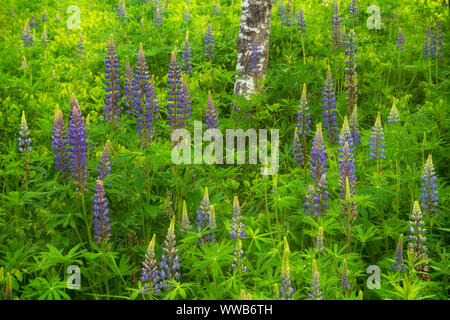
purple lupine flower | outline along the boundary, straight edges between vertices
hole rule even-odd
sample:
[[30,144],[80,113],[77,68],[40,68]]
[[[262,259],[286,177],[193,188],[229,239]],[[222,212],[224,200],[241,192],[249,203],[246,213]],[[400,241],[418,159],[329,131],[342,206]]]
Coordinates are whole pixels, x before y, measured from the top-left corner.
[[345,62],[346,66],[344,70],[345,72],[345,79],[346,97],[348,112],[350,113],[352,109],[353,109],[357,102],[357,81],[358,83],[356,68],[356,53],[357,49],[356,44],[356,39],[354,30],[350,30],[347,36],[345,44],[346,44],[346,48],[345,53],[346,57]]
[[37,28],[38,26],[37,20],[35,16],[33,15],[35,14],[33,14],[30,20],[29,24],[30,28]]
[[403,257],[403,234],[400,234],[400,236],[397,244],[395,258],[395,264],[391,266],[391,270],[394,271],[403,271],[405,268]]
[[190,14],[187,6],[185,6],[185,10],[184,14],[183,19],[185,22],[190,22],[191,20],[191,16]]
[[176,59],[175,52],[172,50],[170,65],[168,73],[167,88],[168,88],[167,97],[168,103],[167,105],[169,125],[172,131],[183,127],[184,111],[185,107],[185,103],[183,93],[183,88],[181,76],[181,71],[178,64]]
[[206,125],[206,129],[216,129],[218,126],[218,118],[213,102],[210,90],[208,93],[208,97],[207,108],[205,118]]
[[353,144],[354,147],[357,147],[360,143],[360,134],[358,125],[357,112],[357,105],[355,104],[353,111],[351,115],[349,125],[351,133]]
[[44,25],[44,28],[41,39],[41,43],[44,45],[49,42],[46,29],[46,25]]
[[286,7],[283,0],[281,0],[279,5],[278,8],[278,16],[282,24],[289,26],[289,22],[286,17]]
[[121,0],[119,0],[118,7],[117,5],[116,15],[119,17],[126,17],[127,13],[126,15],[126,9],[124,4],[123,4]]
[[399,27],[397,42],[397,45],[396,46],[398,50],[404,50],[404,38],[403,33],[401,27]]
[[337,126],[338,126],[337,121],[336,112],[337,114],[336,105],[336,101],[334,85],[332,79],[330,65],[328,67],[327,75],[323,92],[323,96],[322,101],[324,104],[322,105],[323,111],[322,111],[324,126],[324,130],[331,143],[336,142],[338,133]]
[[85,191],[85,187],[87,180],[87,154],[86,133],[80,108],[74,94],[72,92],[71,101],[71,113],[69,119],[69,127],[68,132],[69,146],[67,150],[69,151],[70,166],[72,171],[72,177],[74,178],[74,182],[77,186],[78,192],[82,193]]
[[358,22],[358,12],[359,14],[357,0],[352,0],[350,1],[349,10],[349,14],[353,20],[351,20],[352,24],[354,21],[357,26]]
[[97,179],[102,181],[108,176],[111,171],[110,149],[110,140],[107,140],[107,141],[103,149],[102,155],[99,163],[97,172],[98,176]]
[[294,294],[294,290],[290,279],[290,274],[289,257],[290,253],[288,244],[287,239],[288,238],[284,237],[284,248],[282,260],[281,277],[281,286],[279,290],[279,300],[293,300],[292,295]]
[[394,101],[394,102],[389,113],[389,114],[388,118],[387,123],[399,123],[400,121],[399,113],[396,107],[396,101]]
[[47,12],[45,8],[43,14],[42,18],[42,22],[44,22],[48,21],[47,16]]
[[105,105],[103,115],[106,121],[115,123],[117,127],[119,126],[118,122],[120,119],[120,103],[121,97],[120,74],[120,66],[118,57],[116,51],[112,34],[110,36],[108,48],[105,63],[105,89],[106,93],[105,100]]
[[61,171],[62,176],[66,176],[69,168],[68,153],[67,154],[68,142],[68,137],[66,129],[63,118],[62,111],[58,109],[55,114],[53,126],[52,145],[55,155],[54,159],[55,165],[55,170]]
[[355,166],[355,162],[353,152],[353,141],[350,133],[350,129],[347,122],[347,118],[345,116],[343,126],[341,132],[339,143],[341,147],[338,149],[339,153],[338,155],[339,183],[339,187],[340,193],[339,193],[341,204],[341,211],[342,215],[347,216],[349,212],[348,213],[349,208],[354,219],[356,216],[356,204],[353,200],[348,205],[346,197],[346,180],[349,184],[349,196],[353,197],[355,190],[356,181]]
[[78,57],[83,60],[86,58],[85,46],[83,38],[81,33],[80,32],[80,37],[79,42],[78,40],[76,47],[77,45],[77,51],[76,49],[77,55]]
[[327,154],[326,152],[322,134],[322,128],[320,122],[316,127],[316,131],[311,150],[310,157],[310,163],[311,177],[317,184],[323,175],[321,174],[326,174],[327,170],[326,168],[327,164]]
[[143,48],[141,42],[139,49],[139,54],[133,81],[134,112],[136,119],[138,132],[141,137],[141,141],[145,144],[150,143],[153,133],[153,126],[159,111],[157,109],[153,99],[157,98],[153,96],[148,68],[145,58]]
[[187,232],[187,231],[192,229],[192,227],[190,223],[187,211],[186,201],[183,201],[182,218],[180,232],[183,233]]
[[299,166],[303,165],[304,161],[304,155],[302,147],[302,144],[300,143],[297,130],[295,130],[294,137],[293,145],[292,149],[293,157],[295,161],[295,165],[298,166]]
[[337,2],[335,1],[333,4],[333,12],[332,27],[332,31],[331,35],[332,47],[336,52],[338,48],[342,46],[341,16],[339,12],[339,7]]
[[427,58],[428,57],[433,58],[437,57],[435,55],[436,48],[437,47],[433,46],[432,34],[430,26],[428,22],[427,23],[426,37],[425,39],[423,53],[423,58]]
[[177,270],[180,268],[178,252],[178,249],[175,249],[176,242],[175,237],[174,227],[175,223],[175,216],[173,216],[170,223],[162,251],[160,267],[160,279],[162,280],[161,284],[164,289],[167,289],[168,287],[166,280],[175,280],[179,278],[180,274]]
[[300,8],[296,16],[298,29],[300,31],[300,35],[303,37],[305,35],[306,31],[306,23],[304,17],[302,6],[300,4]]
[[93,214],[94,218],[93,221],[95,236],[97,244],[105,243],[109,240],[111,235],[110,231],[111,229],[108,206],[109,204],[105,194],[103,183],[101,180],[96,180],[96,192],[94,195]]
[[347,261],[348,260],[344,259],[343,266],[343,268],[341,280],[341,288],[344,292],[350,288],[349,284],[348,275]]
[[217,3],[214,8],[214,13],[215,15],[220,16],[221,12],[220,11],[220,5]]
[[160,9],[158,8],[157,7],[154,20],[154,24],[157,29],[159,29],[162,25],[163,22],[162,17],[162,13]]
[[423,279],[427,279],[430,275],[424,274],[429,271],[429,267],[427,261],[423,261],[428,257],[427,253],[428,249],[424,243],[425,243],[427,239],[424,235],[426,233],[426,229],[422,227],[424,224],[423,217],[418,201],[415,200],[411,216],[413,221],[409,221],[410,228],[410,232],[409,239],[411,241],[408,245],[414,260],[414,264],[417,264],[416,270],[420,272],[419,276]]
[[186,77],[183,73],[182,80],[182,94],[184,103],[183,118],[183,126],[186,127],[188,126],[188,122],[192,114],[192,102],[189,89],[187,83]]
[[28,152],[32,152],[32,148],[31,146],[32,140],[28,137],[30,133],[27,124],[24,111],[23,110],[22,115],[21,124],[19,133],[20,137],[18,139],[18,150],[19,152],[27,154]]
[[432,38],[431,41],[433,49],[433,52],[438,52],[438,54],[434,56],[436,57],[434,58],[442,59],[443,46],[443,42],[442,40],[443,36],[442,32],[442,28],[440,20],[437,20],[436,23],[435,29],[432,34]]
[[206,30],[204,38],[204,53],[205,57],[209,58],[210,60],[215,57],[214,52],[215,50],[214,37],[212,29],[211,24],[208,24]]
[[32,47],[33,45],[33,36],[32,32],[30,28],[30,24],[27,22],[26,21],[25,25],[21,39],[24,43],[24,47]]
[[242,221],[242,217],[240,212],[240,208],[239,201],[237,196],[235,196],[233,200],[233,214],[232,223],[230,227],[232,231],[230,233],[229,231],[229,236],[235,239],[237,238],[241,238],[246,237],[245,229],[245,225],[240,221]]
[[306,97],[306,84],[304,84],[303,87],[302,96],[299,107],[298,106],[297,117],[297,132],[299,136],[303,135],[307,135],[311,134],[310,127],[311,124],[307,98]]
[[148,292],[151,294],[157,294],[161,293],[160,288],[161,286],[159,282],[160,278],[160,273],[159,273],[157,260],[155,258],[155,249],[154,251],[155,244],[155,240],[156,234],[153,234],[152,240],[150,242],[146,252],[144,261],[142,265],[142,274],[140,279],[142,284],[146,284],[141,288],[141,293],[144,294]]
[[251,44],[250,50],[251,68],[255,77],[257,77],[261,71],[262,48],[262,47],[258,33],[255,37]]
[[314,205],[313,200],[315,192],[315,189],[313,185],[309,185],[308,188],[308,190],[305,196],[305,200],[304,205],[305,214],[307,215],[311,214],[312,216],[314,212]]
[[202,240],[199,240],[199,243],[203,241],[205,244],[212,241],[213,239],[209,229],[210,217],[211,206],[209,202],[208,188],[206,187],[205,186],[204,196],[199,209],[197,212],[196,229],[198,234],[201,231],[207,231],[205,232],[207,233],[202,236]]
[[431,217],[432,215],[435,216],[438,214],[438,199],[437,182],[436,184],[437,179],[432,161],[432,155],[430,154],[424,166],[421,185],[421,206],[423,209],[425,214]]
[[328,209],[328,202],[329,194],[327,190],[327,180],[326,175],[324,172],[318,182],[317,188],[312,185],[309,185],[308,191],[305,197],[305,201],[304,205],[306,214],[316,217],[321,216],[325,216],[325,213]]
[[185,74],[192,74],[192,59],[191,48],[189,42],[188,35],[188,31],[187,31],[182,53],[181,64],[182,68],[182,72]]
[[231,270],[238,269],[240,264],[241,268],[241,271],[246,272],[250,269],[245,265],[243,261],[245,260],[243,248],[242,250],[242,241],[238,238],[237,238],[235,250],[233,253],[233,262],[231,266],[230,267]]
[[386,159],[385,155],[383,154],[385,153],[384,146],[385,146],[384,141],[384,135],[382,125],[381,127],[380,113],[378,112],[376,121],[374,126],[372,130],[372,134],[370,140],[369,147],[370,153],[369,151],[369,156],[373,159],[377,160],[382,159]]
[[317,260],[313,259],[313,276],[312,280],[311,291],[308,295],[309,296],[309,300],[323,300],[323,295],[320,289],[320,275],[317,269],[316,261]]
[[320,226],[316,237],[316,241],[314,250],[316,251],[323,252],[324,248],[323,241],[323,228],[324,227]]
[[126,62],[126,70],[124,84],[124,101],[125,111],[128,115],[133,113],[133,78],[133,74],[129,61],[128,57],[127,55]]

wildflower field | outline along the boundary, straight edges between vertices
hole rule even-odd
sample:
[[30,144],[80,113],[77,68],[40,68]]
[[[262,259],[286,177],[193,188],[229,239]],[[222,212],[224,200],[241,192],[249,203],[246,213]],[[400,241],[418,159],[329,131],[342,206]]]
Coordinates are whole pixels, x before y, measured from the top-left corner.
[[[386,300],[449,299],[449,103],[450,83],[449,54],[450,0],[339,0],[210,0],[1,0],[0,17],[0,299],[27,300],[47,299],[204,300]],[[266,45],[253,25],[247,38],[239,36],[247,20],[240,17],[262,2],[269,10]],[[258,144],[243,136],[244,152],[230,154],[225,133],[229,130],[258,133]],[[237,75],[241,53],[249,57],[249,80]],[[237,80],[253,84],[242,95]]]

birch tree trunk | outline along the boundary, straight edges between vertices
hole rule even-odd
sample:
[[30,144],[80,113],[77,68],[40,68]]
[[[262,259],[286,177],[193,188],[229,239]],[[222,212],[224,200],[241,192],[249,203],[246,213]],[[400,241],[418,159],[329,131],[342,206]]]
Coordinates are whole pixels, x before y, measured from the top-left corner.
[[242,0],[241,10],[240,29],[239,35],[237,41],[237,79],[235,80],[234,93],[238,96],[242,95],[247,97],[255,92],[254,74],[251,65],[251,45],[258,34],[262,54],[261,63],[261,70],[258,76],[259,79],[264,78],[266,73],[268,57],[270,34],[270,27],[272,4],[272,0]]

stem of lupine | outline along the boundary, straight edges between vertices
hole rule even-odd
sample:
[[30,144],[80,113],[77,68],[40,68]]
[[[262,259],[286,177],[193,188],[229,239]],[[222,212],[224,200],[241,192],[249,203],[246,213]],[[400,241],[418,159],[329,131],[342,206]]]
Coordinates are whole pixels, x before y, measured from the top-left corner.
[[306,65],[306,60],[305,51],[303,35],[301,37],[302,46],[303,58],[304,65]]

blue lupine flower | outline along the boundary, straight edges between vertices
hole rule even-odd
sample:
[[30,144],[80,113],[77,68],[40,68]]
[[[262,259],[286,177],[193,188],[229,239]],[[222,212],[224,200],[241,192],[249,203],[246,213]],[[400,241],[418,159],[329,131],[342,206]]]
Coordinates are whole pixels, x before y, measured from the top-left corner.
[[185,74],[192,74],[192,57],[191,50],[188,37],[188,31],[187,31],[182,53],[181,64],[182,68],[182,72]]
[[323,252],[324,248],[323,241],[323,229],[320,225],[318,232],[317,237],[316,235],[315,251]]
[[133,113],[133,107],[134,103],[133,96],[133,73],[127,56],[126,61],[126,70],[124,84],[124,101],[125,111],[128,115]]
[[160,274],[158,268],[158,264],[155,258],[155,249],[154,251],[155,244],[155,240],[156,234],[154,234],[150,242],[146,252],[144,261],[142,265],[142,274],[140,280],[144,285],[141,290],[141,293],[144,294],[148,292],[151,294],[157,294],[161,293],[160,289],[161,285],[159,281],[160,279]]
[[217,3],[214,8],[214,13],[215,15],[220,16],[221,12],[220,11],[220,5]]
[[183,18],[185,22],[190,22],[191,20],[191,16],[189,12],[188,8],[186,5],[184,14]]
[[103,115],[106,121],[113,122],[118,126],[118,122],[120,119],[120,102],[121,98],[120,73],[120,66],[118,57],[116,51],[112,34],[110,36],[108,48],[105,63],[105,89],[106,93],[105,100],[105,105]]
[[327,185],[327,180],[326,175],[327,174],[323,173],[315,188],[312,184],[309,186],[307,194],[305,196],[305,201],[304,205],[306,214],[317,217],[326,215],[325,213],[328,209],[328,202],[329,194],[327,190],[328,186]]
[[45,8],[44,10],[42,18],[43,23],[44,22],[48,21],[47,16],[47,12]]
[[435,58],[436,48],[433,44],[432,35],[431,29],[429,24],[427,21],[427,25],[426,36],[424,44],[423,57],[425,58],[429,57],[431,58]]
[[297,132],[299,136],[303,135],[307,135],[311,134],[310,127],[311,124],[307,98],[306,97],[306,84],[303,84],[303,86],[302,97],[298,108],[297,115]]
[[404,38],[403,33],[401,28],[399,27],[397,42],[397,46],[396,44],[397,49],[402,50],[404,50]]
[[97,172],[98,176],[97,179],[102,181],[108,176],[111,171],[110,149],[110,140],[107,140],[107,141],[103,149],[102,155],[99,163]]
[[168,287],[166,280],[175,280],[179,278],[180,274],[177,270],[180,268],[178,252],[178,249],[175,249],[176,244],[174,228],[175,222],[175,216],[173,216],[170,223],[167,234],[162,251],[160,267],[160,274],[161,284],[163,288],[167,289]]
[[349,127],[350,127],[353,144],[354,147],[358,146],[360,143],[360,134],[358,125],[357,114],[357,105],[355,104],[350,118]]
[[35,16],[33,14],[32,16],[29,23],[30,28],[37,28],[38,26],[37,20]]
[[189,120],[192,114],[192,102],[186,78],[184,74],[183,73],[182,80],[182,88],[183,86],[182,92],[184,104],[183,117],[183,126],[187,128]]
[[317,184],[323,175],[321,174],[326,174],[327,170],[327,154],[326,152],[322,134],[322,128],[320,122],[316,127],[316,131],[311,150],[310,157],[310,161],[311,177]]
[[335,51],[340,47],[342,46],[341,16],[339,12],[339,7],[337,2],[333,2],[333,10],[332,29],[331,38],[332,42],[332,46]]
[[369,155],[371,158],[376,160],[381,159],[386,159],[385,155],[383,154],[385,153],[384,146],[385,146],[384,141],[384,135],[382,125],[381,127],[380,113],[378,112],[377,118],[374,126],[372,130],[372,134],[370,140],[369,147],[369,151],[370,149]]
[[233,253],[233,262],[231,266],[230,267],[231,270],[238,269],[240,264],[242,272],[246,272],[250,269],[246,266],[244,262],[245,258],[244,256],[244,252],[242,248],[242,241],[238,238],[237,238],[235,250]]
[[19,133],[20,137],[19,139],[18,137],[18,151],[21,152],[25,153],[32,152],[32,148],[31,146],[32,140],[28,137],[30,133],[28,129],[27,122],[26,120],[24,111],[23,110],[22,115],[21,124]]
[[299,140],[298,133],[296,129],[294,135],[294,140],[292,149],[293,157],[295,161],[295,165],[298,166],[300,166],[304,164],[304,154],[303,150],[302,145]]
[[347,260],[345,259],[344,258],[343,267],[341,282],[341,288],[344,292],[350,288],[349,283],[348,277]]
[[68,136],[64,122],[63,118],[62,111],[58,109],[55,114],[53,126],[52,145],[54,152],[55,171],[61,171],[62,176],[66,176],[69,168],[68,153],[67,154],[68,142]]
[[155,16],[154,20],[154,24],[157,29],[159,29],[162,25],[163,21],[162,18],[162,14],[159,8],[158,9],[157,7]]
[[281,286],[279,290],[279,300],[293,300],[292,296],[294,293],[294,289],[292,288],[292,284],[290,278],[290,274],[289,257],[290,253],[288,244],[287,239],[288,238],[284,237],[284,248],[282,260],[281,277],[282,278],[281,282]]
[[168,92],[167,95],[168,104],[167,105],[169,125],[171,128],[171,130],[182,128],[184,124],[183,121],[184,119],[185,105],[182,80],[181,71],[178,64],[176,58],[175,53],[176,52],[172,51],[167,83]]
[[355,218],[356,214],[356,203],[352,200],[349,204],[346,197],[347,195],[346,184],[348,180],[348,192],[350,197],[354,197],[356,181],[355,164],[352,145],[353,145],[352,138],[350,133],[350,129],[347,122],[347,118],[345,116],[344,121],[341,133],[339,143],[342,146],[338,149],[339,153],[338,155],[339,183],[339,187],[340,193],[339,193],[341,204],[341,211],[342,215],[347,216],[348,214],[348,206],[350,206],[350,212]]
[[69,130],[68,135],[70,148],[69,146],[68,150],[70,153],[70,164],[74,181],[78,188],[78,192],[82,193],[85,191],[85,187],[87,180],[87,154],[86,133],[80,108],[74,94],[72,92],[71,101],[71,113],[69,119]]
[[208,98],[206,114],[205,115],[206,129],[216,129],[218,126],[218,118],[213,102],[210,90],[208,93]]
[[358,7],[357,0],[352,0],[350,1],[349,10],[349,15],[354,19],[350,21],[353,23],[354,21],[357,26],[358,22]]
[[28,22],[26,22],[21,39],[22,39],[24,43],[24,47],[29,47],[33,46],[33,35],[31,31],[30,26]]
[[324,104],[322,105],[323,111],[322,111],[324,126],[324,130],[331,143],[336,142],[338,133],[337,126],[338,126],[337,121],[336,112],[337,114],[336,105],[336,101],[334,85],[332,79],[330,66],[328,66],[327,76],[324,87],[323,92],[323,96],[322,101]]
[[187,231],[192,229],[192,227],[190,223],[187,211],[186,201],[183,201],[182,218],[180,232],[183,233],[187,232]]
[[428,257],[427,253],[428,249],[424,243],[425,243],[427,239],[424,235],[426,233],[426,229],[422,227],[424,226],[423,216],[418,201],[415,200],[411,216],[413,220],[409,222],[410,227],[410,231],[409,240],[412,240],[408,245],[411,251],[414,260],[414,264],[417,264],[416,270],[420,272],[419,276],[423,279],[427,279],[430,275],[424,274],[429,271],[429,267],[427,261],[423,261]]
[[123,4],[121,0],[119,0],[119,2],[117,8],[116,13],[118,17],[126,17],[127,13],[126,15],[126,9],[124,3]]
[[403,234],[400,234],[400,236],[397,244],[396,251],[395,260],[395,264],[391,266],[392,271],[403,271],[405,268],[403,257]]
[[346,44],[346,48],[345,53],[346,57],[345,62],[346,66],[344,70],[345,72],[345,80],[346,96],[348,112],[350,113],[352,109],[353,109],[357,102],[357,84],[358,82],[356,68],[356,53],[357,49],[356,44],[356,39],[354,30],[350,30],[347,36],[345,44]]
[[320,275],[317,269],[316,262],[315,258],[314,260],[313,258],[313,276],[312,280],[311,291],[308,295],[310,300],[323,300],[323,295],[320,289]]
[[239,201],[237,196],[235,196],[233,202],[233,214],[232,223],[230,227],[232,231],[229,234],[229,236],[235,239],[237,238],[241,238],[246,237],[245,229],[245,225],[240,221],[242,221],[242,217],[240,212],[240,208]]
[[215,57],[214,52],[215,47],[214,42],[214,37],[212,29],[211,24],[208,24],[205,34],[204,39],[204,53],[205,57],[211,59]]
[[213,236],[212,238],[210,227],[209,229],[210,220],[210,216],[211,206],[209,200],[208,189],[209,188],[205,187],[204,196],[199,209],[197,212],[196,229],[198,234],[200,231],[204,231],[207,233],[202,236],[202,240],[199,240],[199,243],[203,241],[205,244],[209,242],[213,241]]
[[437,20],[435,29],[433,32],[431,42],[432,42],[433,52],[438,52],[438,53],[435,57],[439,59],[442,59],[443,45],[442,36],[443,38],[442,29],[442,28],[440,20]]
[[424,166],[421,185],[421,206],[423,209],[425,214],[430,217],[438,214],[438,203],[437,178],[435,172],[432,161],[432,155],[430,154]]
[[298,29],[300,31],[300,35],[303,37],[305,35],[306,31],[306,23],[304,17],[302,6],[300,4],[300,8],[296,16]]
[[80,38],[78,42],[77,43],[77,49],[76,51],[79,58],[84,60],[86,58],[85,45],[83,39],[82,34],[80,34]]
[[103,183],[101,180],[96,180],[96,192],[94,196],[93,213],[94,218],[93,221],[95,235],[96,241],[98,244],[107,242],[110,238],[111,234],[110,232],[111,228],[110,222],[108,204],[109,206],[108,200],[105,195]]
[[389,113],[389,114],[388,118],[387,123],[399,123],[400,121],[399,113],[396,107],[396,100],[394,100],[394,102]]
[[283,0],[281,0],[279,5],[278,8],[278,16],[282,24],[289,25],[289,23],[286,17],[286,8]]

